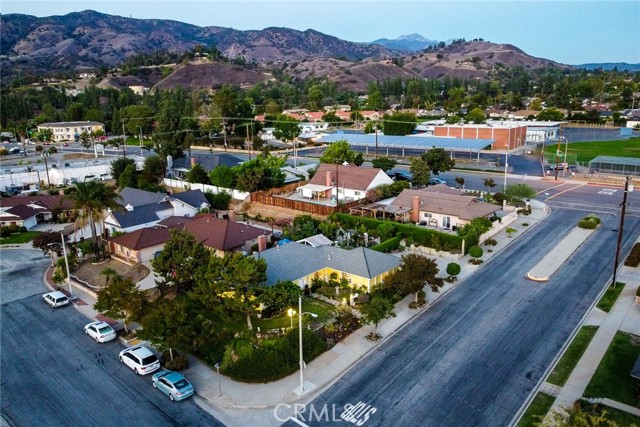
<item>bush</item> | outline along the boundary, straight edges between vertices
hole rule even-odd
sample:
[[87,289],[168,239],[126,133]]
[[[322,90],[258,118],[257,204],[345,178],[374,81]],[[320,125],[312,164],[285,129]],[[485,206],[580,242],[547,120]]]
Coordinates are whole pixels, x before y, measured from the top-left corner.
[[[263,383],[273,381],[285,377],[298,369],[299,364],[298,330],[293,330],[282,337],[272,340],[266,340],[260,341],[257,347],[253,344],[235,346],[237,359],[235,363],[230,356],[226,354],[223,364],[223,372],[231,378],[238,381],[253,383]],[[303,357],[307,363],[326,350],[326,344],[317,333],[307,329],[303,329]]]
[[184,354],[179,354],[172,359],[165,362],[164,367],[169,370],[180,371],[188,369],[189,365],[188,359]]
[[597,222],[592,219],[583,219],[579,221],[578,226],[579,227],[585,229],[593,229],[597,228],[598,224]]
[[470,263],[474,265],[479,265],[483,263],[483,260],[475,258],[473,258],[469,260]]
[[640,263],[640,243],[636,243],[633,247],[630,254],[629,255],[625,261],[624,265],[632,267],[637,267]]
[[484,244],[487,246],[495,246],[497,245],[497,241],[494,239],[492,238],[488,238],[490,239],[485,240]]
[[397,249],[400,245],[402,238],[401,234],[400,236],[393,237],[371,247],[370,249],[381,252],[387,253]]
[[482,248],[478,246],[473,246],[469,248],[469,255],[474,258],[478,258],[482,257],[483,253],[484,252]]
[[451,276],[455,276],[459,274],[461,270],[460,264],[454,263],[453,262],[448,264],[446,270],[447,274]]

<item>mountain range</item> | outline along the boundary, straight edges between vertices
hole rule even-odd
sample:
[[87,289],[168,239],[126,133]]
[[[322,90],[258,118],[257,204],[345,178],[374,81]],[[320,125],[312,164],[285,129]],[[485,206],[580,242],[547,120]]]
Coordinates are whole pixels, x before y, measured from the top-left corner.
[[201,27],[171,20],[126,18],[88,10],[60,16],[40,17],[18,14],[0,15],[0,52],[4,79],[13,75],[40,74],[106,67],[119,67],[128,58],[139,53],[192,51],[197,45],[208,47],[215,45],[222,55],[239,64],[199,58],[180,64],[171,64],[172,73],[168,77],[159,70],[153,70],[136,77],[111,78],[103,85],[133,85],[168,87],[183,85],[193,88],[211,88],[226,84],[250,85],[273,78],[273,73],[281,72],[295,80],[313,78],[326,79],[345,89],[363,91],[371,81],[398,78],[440,78],[451,77],[488,79],[501,67],[520,67],[531,70],[547,67],[570,67],[547,59],[533,57],[514,46],[483,41],[457,42],[438,48],[437,42],[413,33],[393,40],[379,39],[371,43],[350,42],[310,29],[305,31],[272,27],[261,30],[244,31],[216,26]]

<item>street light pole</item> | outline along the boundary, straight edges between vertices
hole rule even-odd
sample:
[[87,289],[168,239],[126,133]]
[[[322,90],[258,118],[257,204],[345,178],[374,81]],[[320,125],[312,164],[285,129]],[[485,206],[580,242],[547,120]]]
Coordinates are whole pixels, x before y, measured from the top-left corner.
[[303,352],[303,346],[302,323],[302,316],[305,314],[309,314],[315,318],[319,315],[309,312],[302,313],[302,294],[299,297],[299,354],[300,358],[299,362],[300,368],[300,395],[304,394],[305,390],[304,389],[304,382],[303,371],[304,367]]
[[48,185],[49,189],[51,186],[51,185],[48,168],[47,157],[49,157],[49,153],[45,151],[42,151],[44,152],[40,155],[44,158],[46,172]]
[[508,163],[508,157],[510,146],[510,141],[508,141],[507,144],[507,150],[505,154],[505,162],[504,179],[503,192],[506,192],[507,181]]
[[616,279],[620,253],[622,241],[624,222],[627,200],[627,193],[633,191],[633,187],[634,186],[630,185],[631,181],[631,177],[627,176],[625,182],[625,187],[623,195],[623,200],[621,204],[620,227],[619,225],[617,244],[616,252],[615,256],[613,276],[612,283],[612,287],[615,288],[616,286]]

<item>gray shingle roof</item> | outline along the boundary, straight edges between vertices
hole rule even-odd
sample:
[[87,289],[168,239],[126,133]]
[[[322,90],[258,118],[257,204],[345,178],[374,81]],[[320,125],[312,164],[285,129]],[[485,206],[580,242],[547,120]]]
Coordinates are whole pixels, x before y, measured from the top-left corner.
[[136,207],[151,204],[156,204],[161,202],[167,197],[167,193],[155,193],[134,188],[126,187],[119,193],[122,199],[123,200],[119,203],[124,206],[130,205],[135,208]]
[[328,267],[350,274],[370,279],[399,266],[401,260],[394,256],[382,253],[361,247],[350,250],[326,246],[314,247],[295,242],[291,242],[284,245],[269,249],[254,256],[265,259],[267,263],[267,285],[272,285],[281,280],[295,280],[315,272],[323,268]]
[[171,203],[167,202],[149,204],[135,207],[133,211],[120,211],[112,212],[113,216],[119,223],[121,228],[125,228],[132,227],[137,225],[155,222],[160,219],[156,212],[161,210],[172,209]]
[[170,197],[181,201],[196,209],[199,209],[203,207],[203,205],[210,206],[203,192],[199,190],[192,190],[173,194]]

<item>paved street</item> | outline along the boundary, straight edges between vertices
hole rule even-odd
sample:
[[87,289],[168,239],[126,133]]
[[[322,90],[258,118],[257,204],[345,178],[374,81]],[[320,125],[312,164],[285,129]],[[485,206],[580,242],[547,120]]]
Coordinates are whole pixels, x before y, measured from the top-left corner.
[[[42,301],[41,294],[45,292],[41,275],[49,260],[36,250],[2,250],[0,278],[2,302],[1,311],[1,373],[2,416],[17,427],[45,426],[117,426],[134,424],[144,426],[223,426],[196,405],[193,399],[178,403],[170,402],[166,396],[151,387],[150,376],[137,376],[118,361],[118,353],[124,347],[117,341],[99,345],[83,334],[82,327],[89,321],[71,306],[52,309]],[[17,261],[19,268],[11,268]]]
[[[307,407],[305,422],[309,425],[336,425],[334,421],[325,418],[309,420],[308,415],[312,405],[317,414],[325,405],[341,408],[345,405],[363,402],[362,411],[353,416],[360,421],[367,414],[366,426],[412,425],[433,426],[506,426],[545,372],[555,356],[610,277],[616,238],[617,217],[603,216],[603,225],[549,282],[539,284],[524,279],[524,274],[541,259],[584,213],[557,209],[550,217],[528,233],[527,239],[514,241],[508,250],[500,254],[362,361]],[[627,251],[640,232],[640,220],[633,218],[628,220],[623,252]],[[352,424],[342,420],[343,425]]]

